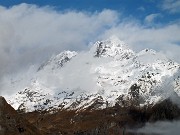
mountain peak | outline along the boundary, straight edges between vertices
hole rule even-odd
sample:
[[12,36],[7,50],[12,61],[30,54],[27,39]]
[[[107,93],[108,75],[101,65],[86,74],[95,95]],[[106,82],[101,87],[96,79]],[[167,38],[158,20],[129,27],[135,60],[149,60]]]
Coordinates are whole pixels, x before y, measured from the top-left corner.
[[64,51],[59,54],[55,56],[53,56],[50,58],[51,59],[41,65],[38,69],[38,71],[39,71],[45,68],[51,68],[52,70],[57,69],[64,66],[64,64],[71,60],[71,59],[77,55],[77,52],[73,51],[71,51],[67,50],[69,51]]
[[95,45],[96,46],[95,57],[112,57],[116,59],[116,60],[129,59],[132,55],[133,57],[134,53],[133,50],[129,49],[129,47],[122,41],[117,37],[115,36],[110,37],[109,39],[96,42]]
[[[87,107],[92,106],[96,101],[97,103],[95,108],[103,108],[107,106],[113,106],[117,103],[122,104],[126,101],[132,99],[136,99],[140,105],[154,104],[167,98],[171,92],[176,92],[178,96],[180,93],[178,89],[180,85],[180,80],[176,74],[180,74],[179,64],[170,60],[163,54],[150,49],[145,49],[137,53],[133,52],[125,43],[114,36],[113,36],[108,39],[96,42],[89,52],[80,52],[78,55],[76,52],[66,51],[52,57],[40,68],[41,72],[35,73],[34,77],[37,83],[27,86],[28,89],[22,90],[17,94],[15,96],[14,100],[10,99],[13,106],[17,105],[17,109],[22,103],[29,111],[47,109],[51,108],[72,109],[84,109]],[[166,91],[167,87],[171,87],[168,91]]]

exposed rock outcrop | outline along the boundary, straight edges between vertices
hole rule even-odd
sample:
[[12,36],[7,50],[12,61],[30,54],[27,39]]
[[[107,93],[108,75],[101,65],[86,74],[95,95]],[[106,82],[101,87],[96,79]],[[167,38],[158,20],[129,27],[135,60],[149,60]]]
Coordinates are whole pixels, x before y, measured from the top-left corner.
[[4,98],[5,97],[0,96],[0,135],[20,135],[18,134],[27,135],[42,135],[38,129],[34,126],[30,124],[27,120],[20,116],[11,106],[11,105],[8,104]]

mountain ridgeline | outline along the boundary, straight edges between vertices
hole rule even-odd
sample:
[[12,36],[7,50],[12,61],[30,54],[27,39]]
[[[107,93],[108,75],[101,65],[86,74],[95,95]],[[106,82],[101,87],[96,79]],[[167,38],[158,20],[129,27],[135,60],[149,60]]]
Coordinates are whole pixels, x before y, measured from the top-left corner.
[[[142,126],[147,122],[154,122],[160,120],[174,120],[180,118],[180,111],[179,107],[180,99],[180,65],[177,63],[169,59],[163,54],[150,49],[145,49],[139,52],[135,52],[131,49],[122,41],[121,41],[116,37],[112,37],[106,40],[96,42],[90,49],[89,51],[80,52],[70,51],[64,51],[57,55],[53,56],[48,60],[40,65],[38,69],[31,76],[26,87],[19,90],[18,93],[6,98],[9,104],[13,106],[17,112],[15,112],[34,126],[36,126],[38,132],[49,135],[54,134],[69,134],[86,135],[91,134],[95,135],[116,134],[124,134],[126,128],[137,128]],[[22,85],[23,78],[12,85],[13,87]],[[133,135],[136,133],[128,132],[126,130],[126,135]]]
[[[65,51],[57,55],[52,57],[46,62],[42,64],[32,76],[26,88],[22,88],[17,94],[9,98],[9,102],[15,109],[24,110],[25,112],[29,112],[39,110],[50,110],[59,109],[78,110],[85,109],[93,105],[93,109],[101,109],[114,106],[118,104],[122,106],[129,106],[133,103],[139,106],[153,105],[170,97],[174,94],[180,95],[180,65],[177,63],[167,58],[163,54],[150,49],[146,49],[136,53],[127,46],[126,44],[115,37],[111,37],[110,39],[96,42],[89,51],[77,53],[78,52]],[[21,81],[20,81],[15,84],[20,85]]]

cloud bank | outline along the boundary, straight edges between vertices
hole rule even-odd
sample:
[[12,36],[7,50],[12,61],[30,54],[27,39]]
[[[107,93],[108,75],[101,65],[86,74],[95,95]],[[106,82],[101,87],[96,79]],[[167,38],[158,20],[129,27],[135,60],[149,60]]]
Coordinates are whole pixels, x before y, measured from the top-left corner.
[[179,11],[180,7],[180,1],[178,0],[164,0],[162,5],[162,9],[170,12],[171,13],[180,13],[180,9]]
[[9,8],[0,7],[0,70],[0,74],[12,73],[27,67],[32,64],[41,63],[48,58],[53,54],[56,54],[64,50],[73,50],[78,51],[83,50],[87,48],[87,44],[103,31],[107,27],[113,26],[116,22],[117,17],[117,13],[113,11],[107,10],[97,13],[89,13],[73,11],[60,12],[56,11],[50,7],[38,7],[34,5],[21,4],[13,7]]
[[8,75],[12,76],[18,73],[22,73],[27,71],[31,65],[40,65],[44,61],[48,59],[51,55],[56,54],[64,50],[84,51],[89,49],[89,43],[98,40],[105,39],[113,35],[115,35],[127,43],[136,51],[146,48],[151,48],[164,53],[170,58],[179,62],[180,52],[179,43],[180,45],[180,23],[178,22],[164,25],[152,26],[147,25],[136,19],[127,17],[116,11],[110,10],[105,10],[97,12],[76,11],[72,10],[63,11],[57,10],[51,7],[39,7],[35,5],[21,4],[8,8],[0,6],[0,87],[3,85],[1,80],[3,79]]
[[154,22],[156,18],[161,17],[161,14],[157,13],[155,14],[151,14],[145,17],[145,22],[148,24],[150,24]]
[[160,135],[178,135],[179,133],[180,125],[180,121],[171,121],[173,122],[165,121],[159,121],[155,123],[147,123],[145,127],[142,128],[137,131],[139,133],[151,134]]

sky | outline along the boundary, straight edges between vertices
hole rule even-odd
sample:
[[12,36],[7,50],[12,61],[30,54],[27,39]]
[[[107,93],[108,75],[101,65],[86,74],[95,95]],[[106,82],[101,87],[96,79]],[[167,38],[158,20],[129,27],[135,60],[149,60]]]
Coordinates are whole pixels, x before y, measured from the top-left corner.
[[33,4],[37,5],[41,7],[45,6],[49,6],[53,7],[58,11],[66,10],[87,11],[92,12],[101,11],[105,9],[109,9],[114,10],[118,12],[122,12],[124,16],[128,16],[133,17],[142,21],[143,24],[144,17],[145,18],[149,16],[147,15],[151,15],[151,17],[147,18],[147,21],[151,21],[153,18],[153,22],[156,18],[156,22],[163,23],[163,24],[170,23],[179,19],[179,15],[180,11],[179,8],[180,4],[179,0],[59,0],[61,1],[55,0],[0,0],[0,5],[7,7],[11,7],[22,3]]
[[[0,0],[0,94],[6,92],[2,90],[5,82],[8,82],[11,78],[20,76],[26,72],[30,72],[52,56],[57,54],[65,50],[77,51],[79,52],[87,50],[98,40],[106,39],[113,35],[124,41],[135,51],[139,51],[146,48],[150,48],[163,53],[169,58],[180,63],[180,0]],[[160,132],[155,127],[159,125],[164,129],[160,131],[163,135],[164,134],[163,130],[172,126],[168,132],[165,131],[168,135],[176,132],[179,127],[179,122],[167,123],[156,123],[152,125],[150,124],[140,130],[139,132],[147,132],[152,133],[152,128],[155,134]],[[13,92],[7,90],[9,95]],[[175,130],[174,125],[176,125]]]
[[171,59],[180,63],[180,10],[180,0],[95,0],[23,0],[0,0],[0,87],[3,85],[2,80],[8,76],[12,76],[18,73],[25,72],[33,65],[38,66],[52,56],[57,54],[64,50],[84,51],[89,49],[92,44],[98,40],[105,39],[113,35],[115,35],[125,42],[136,51],[139,51],[146,48],[151,48],[157,51],[162,52]]

